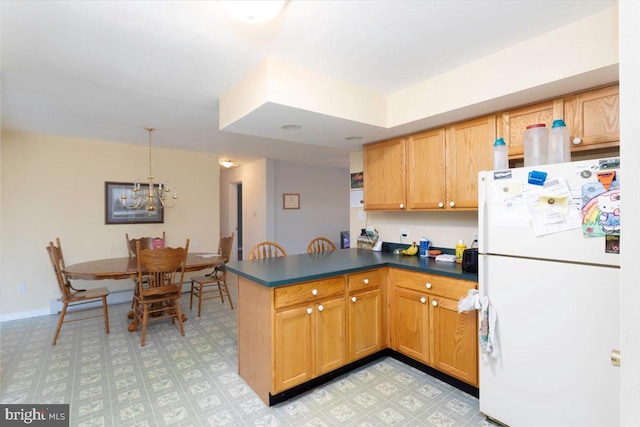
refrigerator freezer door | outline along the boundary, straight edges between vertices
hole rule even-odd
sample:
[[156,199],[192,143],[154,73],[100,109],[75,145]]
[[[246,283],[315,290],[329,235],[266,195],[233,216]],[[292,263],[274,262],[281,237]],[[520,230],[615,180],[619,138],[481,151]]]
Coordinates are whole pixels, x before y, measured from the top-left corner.
[[[506,180],[502,174],[491,171],[479,173],[479,252],[484,253],[595,264],[619,266],[619,255],[605,252],[605,237],[593,238],[585,238],[581,227],[536,237],[531,224],[529,210],[522,197],[502,198],[501,191],[518,194],[518,183],[528,183],[528,174],[533,168],[516,168],[508,171],[510,175]],[[579,198],[582,185],[598,181],[594,173],[583,173],[593,169],[598,160],[586,162],[579,162],[539,166],[540,170],[547,172],[547,180],[561,178],[568,183],[573,195]],[[578,200],[574,206],[581,207]]]
[[501,354],[501,360],[480,361],[480,411],[486,415],[508,425],[521,427],[534,426],[619,426],[619,368],[613,367],[610,361],[611,350],[619,348],[619,269],[487,255],[480,254],[479,277],[480,292],[487,295],[497,314],[497,331]]

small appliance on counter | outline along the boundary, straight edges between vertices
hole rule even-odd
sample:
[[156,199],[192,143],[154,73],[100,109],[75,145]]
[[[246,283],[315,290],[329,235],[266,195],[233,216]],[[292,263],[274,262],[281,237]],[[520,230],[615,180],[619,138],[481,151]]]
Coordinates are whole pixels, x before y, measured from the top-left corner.
[[464,250],[462,258],[462,271],[472,273],[477,273],[478,269],[478,248],[470,248]]

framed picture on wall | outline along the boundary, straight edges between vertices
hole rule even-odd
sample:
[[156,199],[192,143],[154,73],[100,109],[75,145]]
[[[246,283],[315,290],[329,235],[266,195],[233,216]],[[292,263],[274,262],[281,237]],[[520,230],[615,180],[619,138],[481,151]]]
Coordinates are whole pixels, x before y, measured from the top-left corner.
[[283,196],[283,209],[299,209],[300,207],[300,194],[298,193],[284,193]]
[[143,197],[149,188],[148,184],[144,184],[140,183],[140,190],[135,192],[133,183],[119,182],[105,182],[105,224],[129,224],[160,223],[164,223],[164,209],[161,204],[151,211],[145,208]]

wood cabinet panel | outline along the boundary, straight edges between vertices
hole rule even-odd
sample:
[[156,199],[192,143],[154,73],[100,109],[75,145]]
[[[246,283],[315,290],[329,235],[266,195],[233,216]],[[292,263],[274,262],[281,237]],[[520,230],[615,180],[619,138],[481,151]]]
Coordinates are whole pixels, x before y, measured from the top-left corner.
[[524,158],[524,132],[527,126],[534,124],[543,123],[550,129],[555,119],[564,119],[563,99],[557,99],[508,111],[501,114],[500,118],[501,130],[499,127],[498,137],[503,137],[509,149],[509,158]]
[[422,273],[396,269],[395,272],[395,286],[421,292],[453,299],[459,299],[467,295],[469,290],[478,287],[476,282],[462,280],[444,276],[433,275]]
[[395,350],[424,363],[429,363],[429,314],[428,297],[426,294],[406,289],[397,288],[394,293],[395,320],[393,329]]
[[309,282],[303,284],[286,286],[275,289],[275,300],[274,305],[277,310],[282,308],[300,304],[311,303],[324,299],[344,294],[345,284],[345,280],[343,276],[336,277],[324,280]]
[[493,144],[496,138],[496,117],[492,115],[467,122],[459,123],[449,127],[446,134],[448,151],[447,162],[448,209],[477,209],[478,203],[478,192],[477,188],[478,174],[481,170],[493,170]]
[[309,380],[313,378],[312,349],[313,316],[308,311],[309,307],[298,307],[275,313],[274,344],[274,392],[285,390]]
[[315,305],[315,330],[316,334],[314,342],[316,358],[314,376],[318,376],[338,368],[346,364],[347,360],[346,350],[347,346],[346,329],[346,322],[345,303],[344,298],[338,298],[317,304]]
[[382,349],[382,301],[380,288],[374,290],[350,294],[348,302],[349,342],[349,362],[353,361],[374,353]]
[[375,289],[381,287],[381,274],[379,270],[373,270],[365,272],[350,274],[348,277],[348,292],[351,293],[366,290]]
[[565,101],[565,110],[566,122],[569,132],[571,141],[579,139],[579,144],[572,144],[572,151],[580,151],[595,148],[602,145],[608,146],[614,143],[619,144],[619,86],[615,85],[567,97]]
[[457,313],[457,300],[453,300],[439,297],[432,297],[430,307],[432,350],[431,362],[433,367],[439,370],[466,382],[474,386],[478,386],[477,312]]
[[363,161],[364,173],[363,177],[364,193],[364,210],[395,210],[404,209],[406,201],[405,168],[405,149],[404,138],[399,138],[392,140],[363,146]]
[[446,144],[444,127],[431,131],[409,136],[407,140],[407,208],[412,209],[436,209],[446,204]]

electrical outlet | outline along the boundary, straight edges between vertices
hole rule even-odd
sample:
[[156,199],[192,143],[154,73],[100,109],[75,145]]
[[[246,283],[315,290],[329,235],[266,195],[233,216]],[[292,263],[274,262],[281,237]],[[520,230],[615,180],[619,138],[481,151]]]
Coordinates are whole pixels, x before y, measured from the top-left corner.
[[199,242],[198,239],[193,239],[192,241],[191,239],[190,245],[192,248],[196,248],[199,246]]
[[26,289],[26,285],[23,283],[19,283],[18,286],[18,292],[21,293],[25,293]]
[[473,234],[473,240],[478,240],[478,233],[476,232],[474,233]]
[[409,234],[409,229],[407,228],[400,228],[400,234],[401,238],[407,238]]

